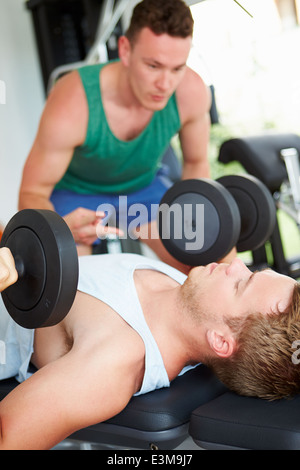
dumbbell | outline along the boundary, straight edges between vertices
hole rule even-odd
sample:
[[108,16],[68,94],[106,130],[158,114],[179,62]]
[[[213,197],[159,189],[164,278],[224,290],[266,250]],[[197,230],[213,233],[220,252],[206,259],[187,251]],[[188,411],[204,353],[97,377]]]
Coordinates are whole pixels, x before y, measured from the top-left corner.
[[15,322],[25,328],[31,329],[52,326],[63,320],[72,306],[76,293],[78,282],[78,259],[76,247],[72,234],[64,220],[55,212],[48,210],[39,210],[25,209],[14,215],[5,228],[2,236],[0,246],[9,248],[14,258],[16,269],[18,273],[18,279],[16,283],[5,289],[2,293],[3,301],[8,312]]
[[205,265],[213,261],[218,261],[223,258],[236,246],[238,252],[256,250],[268,240],[274,229],[276,221],[276,209],[274,200],[268,189],[260,180],[250,175],[231,175],[222,177],[215,181],[203,178],[180,181],[174,184],[165,194],[160,203],[158,214],[158,223],[159,235],[167,251],[181,262],[191,266]]

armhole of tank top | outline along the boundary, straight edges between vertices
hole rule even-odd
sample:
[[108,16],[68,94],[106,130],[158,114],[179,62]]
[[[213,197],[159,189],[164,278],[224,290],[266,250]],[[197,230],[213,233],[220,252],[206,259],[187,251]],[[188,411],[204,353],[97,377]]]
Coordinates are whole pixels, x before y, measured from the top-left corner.
[[178,131],[180,130],[181,124],[181,119],[178,104],[176,92],[175,91],[171,98],[172,102],[173,105],[176,112],[177,122]]
[[[100,88],[100,73],[103,64],[97,64],[98,66],[87,66],[79,69],[79,73],[82,84],[84,89],[88,107],[88,116],[89,114],[87,130],[85,140],[82,147],[86,147],[93,146],[94,137],[97,133],[97,129],[101,118],[102,108],[102,102]],[[93,67],[93,71],[91,68],[89,67]]]

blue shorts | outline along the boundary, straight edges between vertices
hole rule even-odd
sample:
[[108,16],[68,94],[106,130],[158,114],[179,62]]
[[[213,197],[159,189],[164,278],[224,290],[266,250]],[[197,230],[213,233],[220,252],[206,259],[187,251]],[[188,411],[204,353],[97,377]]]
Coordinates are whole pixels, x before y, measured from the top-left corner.
[[81,207],[96,211],[103,211],[107,214],[103,221],[103,225],[107,224],[113,226],[118,226],[127,232],[132,224],[143,225],[156,219],[159,204],[164,194],[173,184],[168,175],[168,169],[163,165],[157,173],[155,178],[151,184],[140,190],[127,195],[111,194],[81,194],[66,190],[54,190],[50,199],[56,212],[63,217],[77,208]]

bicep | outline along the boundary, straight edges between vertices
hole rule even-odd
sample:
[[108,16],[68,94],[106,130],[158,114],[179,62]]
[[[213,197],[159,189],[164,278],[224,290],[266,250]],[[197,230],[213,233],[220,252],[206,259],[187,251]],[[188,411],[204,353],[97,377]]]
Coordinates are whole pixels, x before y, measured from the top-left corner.
[[67,355],[41,369],[26,381],[21,384],[0,403],[0,415],[2,431],[2,444],[4,448],[13,449],[49,449],[74,432],[82,428],[110,418],[122,410],[126,405],[134,392],[130,383],[122,383],[123,375],[122,368],[118,367],[114,368],[114,374],[106,361],[91,361],[87,364],[82,362],[82,357],[77,359],[76,354],[68,353]]
[[[182,119],[182,126],[179,135],[185,165],[198,165],[207,166],[208,158],[208,147],[210,131],[210,121],[209,112],[211,100],[210,91],[199,76],[190,70],[188,76],[188,80],[184,87],[180,87],[178,99],[180,103],[180,108]],[[204,174],[203,176],[209,176]]]
[[45,188],[49,186],[50,190],[61,178],[65,172],[71,160],[75,147],[82,144],[85,138],[88,116],[87,106],[85,97],[78,74],[75,73],[63,78],[57,84],[51,93],[46,103],[39,125],[36,137],[24,167],[22,186],[22,191]]

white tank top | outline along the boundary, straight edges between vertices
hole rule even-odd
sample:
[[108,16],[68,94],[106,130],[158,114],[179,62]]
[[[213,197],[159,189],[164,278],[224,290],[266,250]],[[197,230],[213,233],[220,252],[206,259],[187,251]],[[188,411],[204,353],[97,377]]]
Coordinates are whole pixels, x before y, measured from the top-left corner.
[[[170,383],[160,352],[156,343],[146,322],[138,297],[135,286],[133,274],[136,269],[149,269],[158,271],[167,275],[182,285],[185,280],[186,275],[160,261],[135,254],[121,253],[123,254],[114,254],[96,255],[79,258],[79,277],[78,290],[90,295],[104,302],[119,314],[141,337],[145,346],[145,372],[141,389],[136,395],[146,393],[157,388],[168,387]],[[192,367],[185,367],[181,374],[185,372]]]

